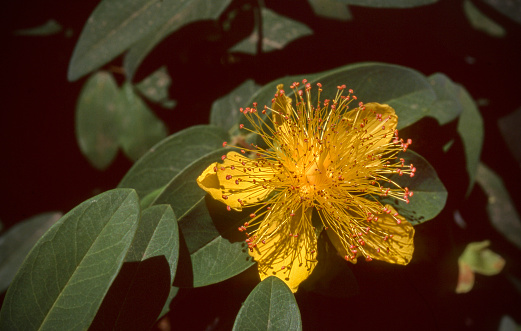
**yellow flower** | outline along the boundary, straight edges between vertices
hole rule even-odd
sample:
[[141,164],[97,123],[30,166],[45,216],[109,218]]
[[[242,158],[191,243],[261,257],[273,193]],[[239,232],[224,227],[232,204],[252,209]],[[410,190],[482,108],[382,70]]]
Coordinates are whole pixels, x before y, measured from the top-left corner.
[[323,228],[340,255],[355,264],[359,255],[368,261],[375,259],[405,265],[412,259],[414,227],[388,205],[382,205],[376,198],[386,196],[408,202],[413,193],[406,188],[402,188],[387,176],[394,174],[414,176],[416,170],[412,164],[406,166],[403,159],[397,157],[398,151],[405,151],[411,142],[398,139],[397,115],[390,106],[376,103],[360,104],[354,109],[349,111],[349,104],[356,99],[351,89],[345,94],[345,85],[339,86],[334,100],[319,101],[323,86],[318,84],[318,97],[312,98],[310,84],[304,79],[301,90],[299,82],[292,84],[296,102],[295,108],[279,84],[271,106],[258,110],[255,102],[252,108],[240,109],[252,125],[248,129],[241,123],[240,128],[262,136],[265,148],[252,144],[247,149],[244,145],[239,153],[232,151],[222,157],[223,162],[210,165],[197,180],[198,184],[214,198],[226,204],[228,209],[240,210],[244,207],[257,207],[250,220],[238,229],[246,233],[250,254],[257,262],[261,279],[274,275],[284,281],[295,292],[300,284],[311,274],[317,262],[317,236]]

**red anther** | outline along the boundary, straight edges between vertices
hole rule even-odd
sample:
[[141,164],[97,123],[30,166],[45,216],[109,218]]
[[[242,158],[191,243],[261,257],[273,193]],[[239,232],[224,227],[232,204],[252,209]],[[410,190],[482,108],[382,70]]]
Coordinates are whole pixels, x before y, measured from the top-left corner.
[[293,237],[298,237],[300,235],[298,234],[294,234]]
[[359,107],[363,107],[363,102],[359,102]]
[[352,89],[349,89],[349,93],[354,93]]
[[265,209],[270,210],[271,210],[271,207],[268,207]]
[[372,258],[369,256],[367,256],[365,260],[368,262],[372,261]]
[[412,192],[411,190],[408,194],[409,197],[412,197],[414,194],[413,190]]
[[385,130],[385,126],[382,126],[382,130]]
[[227,209],[229,211],[231,211],[231,208],[228,204]]
[[407,145],[411,145],[412,143],[412,139],[408,139],[407,141]]
[[377,250],[377,253],[380,253],[380,248],[377,248],[376,252]]
[[321,83],[317,83],[318,88],[319,87],[322,87],[322,84]]
[[216,166],[213,168],[214,172],[217,172],[217,167]]
[[397,219],[396,222],[397,224],[401,224],[401,220],[399,219]]
[[242,161],[241,163],[244,167],[246,163],[245,162],[245,161]]
[[252,218],[256,217],[256,214],[255,213],[251,213],[250,216],[250,218]]
[[249,224],[250,223],[246,222],[242,225],[247,226],[249,226]]
[[303,91],[301,90],[299,90],[298,93],[299,96],[302,96],[303,95]]
[[245,128],[244,127],[244,124],[240,124],[239,127],[241,129]]
[[244,231],[242,226],[240,227],[238,227],[238,231],[243,232]]
[[395,217],[399,215],[400,214],[397,212],[392,215]]
[[228,196],[224,195],[222,195],[222,197],[224,200],[228,199]]
[[239,181],[237,178],[235,181],[236,186],[237,185],[239,185]]
[[305,84],[309,81],[307,79],[303,79],[302,82],[304,84]]
[[244,110],[241,106],[240,111],[242,114]]
[[344,259],[347,261],[349,261],[349,256],[347,255],[345,255]]
[[226,175],[226,179],[229,180],[232,178],[232,175]]
[[241,153],[244,154],[245,154],[245,150],[241,149]]
[[357,100],[357,97],[353,95],[352,98],[355,100]]
[[257,107],[257,102],[253,102],[253,107]]
[[264,108],[262,111],[262,114],[266,114],[266,110]]
[[413,171],[410,175],[411,178],[414,177],[415,173]]
[[265,240],[260,241],[264,244],[266,243]]
[[235,166],[233,165],[229,167],[231,168],[229,169],[234,170],[235,168]]
[[388,240],[389,236],[386,235],[383,240],[386,241]]
[[295,216],[295,213],[290,213],[291,218],[292,217]]
[[222,165],[220,168],[221,171],[224,171],[225,169],[224,165],[223,167]]

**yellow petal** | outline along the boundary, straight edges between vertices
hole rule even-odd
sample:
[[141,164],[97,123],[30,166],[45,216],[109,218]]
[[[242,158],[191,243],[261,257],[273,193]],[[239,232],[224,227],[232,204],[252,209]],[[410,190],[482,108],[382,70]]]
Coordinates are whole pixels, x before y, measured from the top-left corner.
[[235,152],[229,152],[224,160],[223,164],[214,163],[204,170],[202,174],[197,179],[198,185],[215,199],[226,204],[235,210],[242,211],[242,207],[263,201],[273,190],[270,186],[263,187],[262,181],[271,179],[274,173],[272,168],[257,165],[255,160],[250,159],[245,156]]
[[286,96],[286,94],[281,94],[280,92],[283,88],[283,84],[279,84],[277,87],[277,93],[275,98],[274,98],[272,103],[273,117],[274,122],[280,125],[286,122],[283,116],[291,114],[291,107],[292,99]]
[[284,281],[293,292],[296,292],[301,282],[308,278],[315,267],[317,262],[316,255],[317,239],[311,223],[311,216],[312,208],[308,208],[303,214],[301,207],[291,219],[284,219],[276,216],[283,217],[285,210],[280,208],[280,214],[276,211],[266,218],[262,222],[257,233],[260,239],[257,245],[249,254],[257,261],[260,278],[262,280],[270,276],[275,276]]
[[[413,226],[403,217],[399,215],[392,217],[397,212],[393,207],[389,205],[384,206],[391,211],[388,213],[378,214],[378,222],[371,222],[371,228],[376,232],[386,233],[390,236],[387,240],[383,240],[382,237],[371,236],[373,245],[376,244],[382,246],[386,246],[387,241],[389,244],[389,252],[387,252],[382,249],[379,253],[375,252],[373,258],[391,263],[406,265],[411,261],[414,250],[414,246],[413,239],[415,231]],[[401,224],[397,224],[395,217],[400,220]],[[371,243],[369,239],[366,242]]]
[[364,104],[364,109],[357,108],[345,114],[344,117],[348,122],[350,126],[365,132],[365,137],[373,136],[374,137],[371,141],[373,144],[373,149],[386,145],[393,137],[392,133],[396,128],[398,122],[398,118],[393,108],[386,104],[372,103]]
[[[330,228],[326,230],[327,235],[341,257],[348,256],[350,262],[356,263],[356,256],[361,255],[363,252],[372,259],[376,259],[391,263],[405,265],[411,261],[414,248],[413,239],[415,230],[412,225],[399,215],[393,216],[396,212],[394,208],[387,204],[385,207],[391,212],[377,215],[378,221],[364,222],[360,225],[364,228],[370,226],[370,231],[366,234],[362,236],[365,244],[361,245],[350,237],[341,238],[340,236],[350,236],[345,234],[340,234]],[[345,214],[341,222],[348,223],[350,219],[349,215]],[[353,254],[351,250],[345,245],[353,245],[357,253]],[[342,225],[337,228],[347,228]],[[399,220],[400,224],[396,221]]]

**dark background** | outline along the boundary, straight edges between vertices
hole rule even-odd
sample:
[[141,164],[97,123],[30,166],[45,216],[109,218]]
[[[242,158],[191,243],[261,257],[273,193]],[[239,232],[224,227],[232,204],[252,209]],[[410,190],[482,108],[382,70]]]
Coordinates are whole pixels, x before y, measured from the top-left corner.
[[[501,176],[519,212],[521,197],[518,192],[521,182],[520,165],[509,152],[496,121],[521,106],[519,78],[521,74],[521,26],[500,14],[481,2],[475,1],[478,8],[504,27],[508,33],[502,38],[494,38],[472,28],[464,15],[462,1],[443,0],[436,4],[412,9],[378,9],[350,7],[354,19],[347,23],[316,17],[306,1],[273,1],[264,1],[272,10],[306,24],[314,31],[313,35],[296,40],[281,50],[255,56],[228,53],[227,49],[251,33],[254,20],[254,11],[244,11],[234,20],[230,32],[220,29],[225,13],[219,22],[198,22],[182,28],[153,51],[140,68],[135,79],[140,80],[165,63],[172,77],[171,98],[179,102],[173,110],[153,108],[173,133],[192,125],[207,123],[212,102],[251,77],[259,86],[284,75],[316,72],[355,62],[374,61],[404,65],[427,75],[440,71],[464,86],[479,104],[485,127],[482,161]],[[449,203],[440,216],[417,227],[415,258],[408,267],[402,268],[377,262],[348,265],[358,283],[358,294],[339,298],[302,290],[296,294],[305,329],[358,328],[480,330],[497,329],[501,316],[507,313],[521,325],[521,296],[508,277],[521,278],[519,250],[492,228],[485,209],[487,198],[478,185],[466,200],[463,196],[465,181],[460,160],[429,151],[428,146],[444,139],[443,134],[454,127],[439,128],[435,122],[427,120],[417,124],[430,143],[419,144],[419,152],[432,162],[449,191]],[[53,210],[66,212],[90,196],[115,187],[132,164],[121,153],[106,171],[95,170],[79,151],[74,132],[75,105],[85,78],[71,84],[66,78],[68,63],[81,30],[98,1],[39,1],[9,2],[2,16],[2,119],[0,123],[2,162],[0,177],[2,192],[0,218],[5,228],[36,214]],[[173,329],[213,330],[230,329],[242,302],[256,283],[256,270],[251,269],[243,274],[216,286],[181,291],[173,303],[169,318]],[[477,275],[475,288],[469,293],[456,295],[457,259],[468,242],[492,240],[491,249],[506,258],[506,268],[500,275],[491,277]],[[74,33],[68,38],[64,33],[43,37],[15,36],[12,31],[41,25],[52,18]],[[464,231],[454,223],[452,212],[458,209],[468,224]],[[112,62],[106,69],[121,65],[121,58]],[[231,8],[240,6],[240,1],[233,1]],[[115,74],[120,83],[124,78]]]

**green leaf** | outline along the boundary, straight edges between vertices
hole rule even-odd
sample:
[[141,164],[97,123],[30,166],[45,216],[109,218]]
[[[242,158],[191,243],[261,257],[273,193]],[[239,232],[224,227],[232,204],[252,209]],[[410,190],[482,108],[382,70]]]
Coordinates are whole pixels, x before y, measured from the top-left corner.
[[170,305],[172,301],[176,296],[179,290],[179,288],[174,286],[171,286],[170,289],[167,299],[158,317],[158,321],[160,319],[170,311]]
[[125,154],[133,160],[137,160],[154,145],[167,135],[167,130],[163,122],[158,118],[154,114],[146,105],[140,97],[136,95],[131,84],[127,82],[123,85],[120,95],[120,104],[122,108],[120,118],[120,125],[119,142]]
[[301,330],[302,326],[299,308],[293,294],[287,285],[282,281],[274,276],[270,276],[257,285],[249,295],[240,310],[234,324],[233,330]]
[[461,101],[460,86],[451,81],[447,76],[441,73],[436,73],[428,77],[428,80],[432,87],[437,97],[437,98],[430,107],[429,116],[434,117],[440,125],[444,125],[456,119],[463,111],[463,99]]
[[511,198],[506,188],[502,179],[494,172],[483,164],[481,162],[477,169],[477,174],[476,178],[477,182],[484,190],[488,197],[487,211],[490,220],[494,228],[504,236],[508,240],[521,249],[521,219]]
[[176,286],[191,287],[189,286],[199,287],[223,281],[245,270],[253,264],[245,248],[243,238],[239,239],[234,236],[239,234],[237,230],[240,219],[232,219],[240,213],[226,212],[226,216],[220,215],[218,211],[211,215],[209,210],[226,210],[225,206],[215,201],[208,202],[214,204],[214,208],[209,208],[205,200],[206,192],[197,185],[196,178],[209,166],[220,159],[221,155],[231,150],[223,148],[203,156],[194,162],[170,181],[152,203],[157,204],[170,204],[178,218],[180,229],[185,241],[186,249],[190,256],[189,267],[179,271],[184,273],[178,280],[176,277]]
[[410,199],[410,203],[406,203],[393,198],[384,198],[379,200],[384,204],[390,204],[414,226],[434,218],[443,210],[448,196],[448,193],[440,179],[439,179],[435,170],[424,158],[411,150],[404,153],[400,153],[398,157],[405,158],[405,164],[412,164],[417,170],[413,178],[407,175],[401,176],[394,174],[388,177],[392,180],[398,183],[402,187],[408,187],[414,194]]
[[521,4],[519,1],[505,0],[481,0],[486,3],[504,15],[508,17],[514,21],[521,24]]
[[253,80],[246,80],[245,82],[225,96],[215,101],[212,105],[210,117],[210,124],[218,126],[228,131],[232,134],[234,129],[239,121],[241,114],[238,110],[242,107],[247,107],[246,103],[250,98],[261,86],[256,85]]
[[170,293],[171,286],[176,272],[179,248],[179,236],[176,218],[170,206],[164,205],[157,205],[144,210],[134,238],[125,258],[123,266],[107,294],[91,326],[93,329],[146,330],[150,329],[159,316]]
[[[276,90],[276,86],[282,83],[288,91],[291,84],[296,81],[300,81],[305,78],[314,86],[319,82],[323,85],[322,99],[334,99],[337,90],[337,86],[345,84],[349,88],[353,89],[359,101],[366,103],[375,102],[388,104],[394,108],[399,118],[398,129],[406,127],[414,123],[430,113],[430,107],[437,99],[436,93],[425,76],[414,70],[401,66],[379,63],[358,63],[319,73],[291,76],[278,79],[262,87],[250,100],[249,105],[256,100],[261,108],[265,105],[271,106],[271,100]],[[244,123],[246,127],[250,127],[248,123]]]
[[[283,49],[288,44],[292,41],[304,36],[313,34],[313,32],[310,28],[302,23],[276,13],[266,8],[261,8],[262,22],[262,51],[266,52]],[[248,38],[247,38],[237,44],[230,49],[231,52],[241,52],[255,55],[257,52],[257,45],[259,38],[259,34],[257,28]]]
[[89,199],[73,209],[58,221],[38,242],[27,257],[7,292],[0,316],[0,330],[83,330],[88,328],[112,282],[118,273],[135,233],[138,224],[140,211],[138,197],[134,190],[126,189],[115,189]]
[[43,25],[32,28],[18,30],[14,32],[15,35],[26,36],[46,36],[53,35],[58,33],[62,30],[62,26],[54,19],[50,19],[45,23]]
[[461,138],[465,152],[466,166],[470,181],[467,191],[467,196],[472,189],[476,176],[476,172],[478,167],[482,148],[484,139],[484,124],[480,113],[474,101],[467,91],[463,87],[459,86],[459,98],[463,106],[463,110],[458,121],[457,131]]
[[124,58],[124,67],[128,79],[131,80],[140,64],[155,46],[172,33],[188,23],[200,20],[217,19],[232,0],[215,0],[211,1],[201,0],[186,0],[182,1],[164,0],[163,2],[168,3],[170,14],[167,19],[161,20],[160,24],[154,25],[156,27],[146,36],[145,36],[131,47],[129,51]]
[[308,1],[316,15],[332,19],[343,21],[349,21],[353,18],[347,6],[347,5],[334,0],[308,0]]
[[141,159],[137,161],[120,182],[118,187],[123,187],[134,188],[142,199],[156,190],[158,195],[163,187],[169,183],[176,175],[194,161],[207,154],[217,149],[222,147],[222,142],[228,139],[228,136],[224,130],[214,126],[202,125],[200,126],[194,126],[173,134],[160,142],[147,152]]
[[169,88],[171,84],[171,78],[167,70],[166,66],[163,66],[144,79],[139,83],[135,85],[136,89],[145,97],[152,102],[159,104],[165,108],[171,109],[175,107],[177,101],[169,99]]
[[517,147],[520,140],[521,142],[521,130],[519,130],[519,123],[521,123],[521,106],[514,111],[507,115],[503,116],[498,119],[498,126],[500,130],[502,136],[510,152],[519,164],[521,164],[521,149]]
[[49,212],[32,217],[17,224],[11,228],[4,234],[0,238],[0,293],[4,292],[8,287],[25,258],[34,245],[40,238],[62,215],[60,212]]
[[503,37],[506,35],[506,31],[503,27],[492,20],[485,15],[481,12],[474,6],[470,0],[465,0],[463,6],[465,15],[471,25],[474,29],[482,31],[491,36],[496,37]]
[[[169,30],[170,32],[191,21],[205,18],[208,12],[212,14],[215,9],[205,1],[192,0],[102,0],[88,19],[84,27],[73,53],[68,72],[68,80],[73,81],[98,68],[107,63],[141,40],[148,41],[149,49],[145,51],[142,46],[134,46],[140,51],[134,53],[139,53],[139,61],[131,60],[134,70],[129,70],[130,66],[127,62],[125,66],[129,78],[133,73],[137,65],[157,42],[167,35],[162,30]],[[221,0],[227,2],[230,0]]]
[[117,84],[111,74],[107,72],[100,71],[90,77],[85,84],[81,92],[76,109],[76,137],[81,151],[93,166],[99,169],[104,169],[109,166],[117,154],[118,144],[120,109],[118,99],[119,92]]
[[426,5],[433,4],[439,0],[336,0],[349,5],[354,5],[367,7],[388,8],[408,8]]

